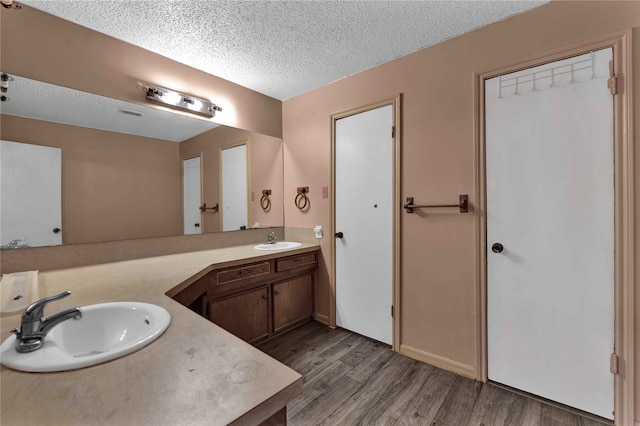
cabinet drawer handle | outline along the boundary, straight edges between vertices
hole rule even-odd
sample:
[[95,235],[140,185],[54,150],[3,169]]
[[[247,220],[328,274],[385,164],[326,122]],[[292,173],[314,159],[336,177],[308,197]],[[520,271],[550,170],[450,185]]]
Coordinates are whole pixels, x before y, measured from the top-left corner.
[[292,260],[294,263],[300,262],[302,259],[303,258],[296,258]]
[[250,269],[244,269],[244,270],[239,271],[240,275],[244,275],[249,274],[252,272]]

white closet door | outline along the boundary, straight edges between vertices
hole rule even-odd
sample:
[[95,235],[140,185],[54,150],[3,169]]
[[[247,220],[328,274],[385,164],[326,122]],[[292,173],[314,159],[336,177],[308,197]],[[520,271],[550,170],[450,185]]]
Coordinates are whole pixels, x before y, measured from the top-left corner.
[[488,379],[610,419],[614,417],[614,377],[610,372],[610,356],[614,349],[614,207],[613,98],[607,87],[608,65],[613,51],[605,50],[487,80],[485,85],[486,130],[488,304]]
[[336,239],[335,261],[336,269],[336,322],[339,326],[388,344],[392,343],[392,323],[391,311],[393,288],[393,107],[389,105],[337,120],[335,140],[335,220],[336,232],[342,233],[342,237]]
[[247,165],[247,147],[245,143],[234,147],[222,149],[221,154],[221,182],[222,191],[221,195],[222,203],[222,211],[223,231],[238,230],[242,227],[247,227],[249,221],[248,214],[248,188]]
[[61,174],[61,149],[15,142],[0,141],[0,214],[1,218],[0,233],[0,244],[4,245],[15,239],[27,239],[20,244],[28,244],[32,246],[62,245]]
[[185,235],[198,234],[202,233],[201,220],[202,211],[199,209],[202,204],[201,195],[201,161],[200,157],[195,157],[183,161],[183,226]]

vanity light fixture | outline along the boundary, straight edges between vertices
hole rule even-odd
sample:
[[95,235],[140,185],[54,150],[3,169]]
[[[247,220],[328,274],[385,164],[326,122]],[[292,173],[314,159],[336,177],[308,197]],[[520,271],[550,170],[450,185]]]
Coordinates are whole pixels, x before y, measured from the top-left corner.
[[9,75],[5,73],[0,73],[0,91],[3,92],[7,92],[7,91],[9,87],[9,82],[14,80],[13,79],[10,75]]
[[2,94],[0,97],[0,101],[2,102],[6,102],[10,100],[11,99],[7,96],[3,94],[7,93],[9,88],[9,82],[15,80],[11,76],[5,73],[0,73],[0,91]]
[[146,97],[147,99],[161,104],[186,110],[186,111],[211,117],[215,116],[216,111],[222,111],[222,108],[213,103],[203,99],[173,91],[169,89],[147,83],[137,83],[146,90]]
[[22,7],[19,3],[15,2],[12,0],[0,0],[0,4],[5,8],[9,9],[13,9],[20,10]]

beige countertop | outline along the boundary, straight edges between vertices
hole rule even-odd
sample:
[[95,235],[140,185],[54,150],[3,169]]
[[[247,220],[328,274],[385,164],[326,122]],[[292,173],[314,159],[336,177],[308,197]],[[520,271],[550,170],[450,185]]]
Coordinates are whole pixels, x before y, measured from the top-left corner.
[[[166,296],[167,291],[213,265],[225,265],[244,260],[252,261],[317,250],[317,245],[305,244],[299,249],[274,252],[257,251],[250,245],[157,257],[39,273],[39,299],[71,289],[72,295],[47,307],[45,316],[67,308],[111,301],[133,301],[153,303],[163,307],[171,313],[171,325],[160,338],[148,346],[130,355],[102,364],[78,370],[55,373],[24,373],[2,366],[0,372],[1,415],[0,422],[3,426],[18,425],[78,425],[101,424],[126,425],[220,425],[232,423],[254,425],[269,417],[299,395],[302,390],[302,379],[299,374]],[[5,340],[20,321],[20,314],[1,317],[1,340]]]

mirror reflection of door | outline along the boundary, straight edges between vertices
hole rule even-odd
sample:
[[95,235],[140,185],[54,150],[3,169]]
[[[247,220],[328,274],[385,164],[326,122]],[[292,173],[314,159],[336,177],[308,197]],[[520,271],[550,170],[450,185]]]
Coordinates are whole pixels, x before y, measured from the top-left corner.
[[1,218],[0,235],[0,244],[5,245],[16,239],[16,246],[46,246],[62,244],[61,171],[61,149],[15,142],[0,141],[0,214]]
[[247,228],[249,222],[248,211],[248,175],[247,162],[248,156],[247,141],[230,147],[220,149],[220,170],[222,230],[226,231],[243,229]]
[[202,233],[201,218],[202,213],[200,209],[201,203],[201,161],[200,157],[183,160],[183,226],[185,235],[196,234]]

